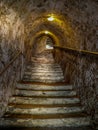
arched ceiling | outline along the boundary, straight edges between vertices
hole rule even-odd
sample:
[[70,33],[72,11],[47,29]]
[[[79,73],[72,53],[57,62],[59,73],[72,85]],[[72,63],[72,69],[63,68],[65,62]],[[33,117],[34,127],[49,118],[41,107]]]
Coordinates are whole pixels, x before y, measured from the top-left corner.
[[[63,47],[64,42],[66,44],[69,42],[78,41],[75,39],[77,39],[76,35],[73,34],[76,34],[74,30],[72,29],[70,25],[67,21],[67,20],[62,17],[64,16],[60,16],[56,14],[51,13],[53,14],[45,14],[40,17],[38,17],[38,18],[34,20],[35,21],[31,23],[32,22],[28,22],[29,24],[27,26],[27,38],[25,39],[31,39],[31,37],[40,33],[40,32],[44,32],[46,30],[50,32],[54,35],[59,39],[60,39],[59,45],[60,43]],[[52,16],[55,19],[52,21],[48,21],[48,18]],[[30,24],[30,27],[29,25]]]
[[[12,11],[16,13],[17,15],[17,19],[19,19],[24,26],[24,40],[26,44],[27,44],[31,43],[32,39],[32,37],[37,37],[40,33],[45,32],[45,30],[49,31],[52,35],[50,36],[56,36],[54,37],[56,41],[58,40],[59,45],[67,46],[71,47],[80,48],[83,43],[85,39],[85,35],[89,32],[93,30],[89,28],[94,28],[94,30],[96,25],[97,27],[97,23],[96,22],[98,18],[96,17],[98,10],[98,4],[97,0],[76,0],[63,0],[59,1],[55,0],[13,0],[7,1],[9,0],[1,0],[1,7],[3,4],[6,9],[6,14],[10,13]],[[53,15],[55,19],[54,21],[48,21],[47,18],[51,15]],[[21,26],[20,28],[17,29],[21,29]],[[93,17],[92,15],[93,13]]]
[[55,45],[59,45],[60,41],[59,37],[58,39],[57,36],[52,33],[48,31],[44,30],[45,31],[41,31],[37,33],[35,33],[37,34],[33,36],[35,37],[32,37],[30,41],[30,45],[34,44],[37,39],[42,36],[46,36],[45,35],[53,39]]

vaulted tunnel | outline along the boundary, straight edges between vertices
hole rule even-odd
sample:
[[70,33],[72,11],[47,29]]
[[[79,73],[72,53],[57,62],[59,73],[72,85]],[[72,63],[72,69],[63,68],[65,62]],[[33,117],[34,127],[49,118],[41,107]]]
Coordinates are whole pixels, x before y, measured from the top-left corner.
[[[1,120],[0,124],[1,128],[5,123],[5,126],[16,126],[20,123],[20,128],[21,126],[32,127],[44,127],[44,129],[50,129],[47,127],[62,129],[67,128],[68,130],[72,128],[78,129],[98,129],[98,62],[98,19],[97,15],[98,9],[98,0],[64,0],[60,1],[52,0],[9,0],[0,0],[0,105]],[[9,121],[9,117],[13,119],[17,118],[17,123]],[[21,124],[18,119],[26,121],[26,124],[22,123]],[[21,108],[23,108],[24,112],[21,112]],[[28,118],[31,121],[28,124]],[[37,108],[41,108],[40,112]],[[7,114],[8,114],[8,118],[6,119]],[[19,99],[23,97],[23,100]],[[81,106],[78,106],[80,102]],[[47,101],[44,100],[45,97]],[[59,112],[59,107],[61,109]],[[37,123],[39,119],[39,124]],[[47,120],[47,123],[44,121]],[[32,90],[32,92],[28,91]],[[35,101],[35,97],[37,100]],[[80,109],[81,107],[83,111]],[[42,126],[38,125],[42,124]]]

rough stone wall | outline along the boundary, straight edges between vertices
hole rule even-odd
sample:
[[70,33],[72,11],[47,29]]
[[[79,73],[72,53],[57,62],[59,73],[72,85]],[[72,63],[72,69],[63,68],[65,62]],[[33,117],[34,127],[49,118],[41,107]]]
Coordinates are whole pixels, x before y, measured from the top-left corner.
[[[80,39],[78,42],[78,45],[75,46],[75,48],[91,50],[97,51],[98,49],[98,39],[97,41],[98,34],[97,30],[98,26],[97,28],[98,22],[98,14],[97,16],[98,8],[98,3],[97,1],[87,0],[86,1],[84,0],[80,1],[82,0],[70,0],[66,2],[65,2],[64,6],[64,10],[65,10],[67,11],[62,11],[65,16],[65,18],[68,18],[70,24],[74,30],[74,31],[78,33],[78,35],[76,34],[78,38],[77,39],[77,40]],[[69,48],[70,47],[74,47],[73,43],[75,42],[71,43],[69,47],[69,44],[67,44]]]
[[[58,39],[60,39],[60,45],[69,47],[94,51],[98,51],[98,0],[58,0],[60,1],[54,0],[20,0],[22,1],[16,0],[1,0],[0,3],[0,58],[0,68],[3,68],[5,63],[10,60],[11,56],[11,55],[17,48],[23,50],[23,37],[25,41],[25,50],[28,50],[27,56],[31,54],[32,53],[31,49],[32,49],[30,45],[29,45],[31,38],[32,37],[38,32],[42,31],[43,30],[48,30],[55,34]],[[82,103],[84,104],[85,108],[88,112],[92,114],[94,113],[96,96],[96,80],[95,76],[97,75],[96,72],[96,68],[98,68],[98,64],[96,60],[91,57],[90,58],[86,57],[81,57],[81,55],[77,56],[63,52],[61,52],[57,51],[54,55],[55,55],[57,62],[61,63],[62,67],[64,71],[65,77],[66,82],[70,82],[74,84],[75,84],[76,89],[79,94],[81,98]],[[54,22],[53,23],[47,22],[42,17],[52,13],[56,15],[56,16],[60,16],[62,22],[58,23]],[[24,27],[22,26],[25,25]],[[25,32],[24,34],[22,33]]]
[[[94,58],[86,56],[82,57],[81,54],[79,56],[75,56],[69,53],[69,54],[62,51],[57,51],[56,55],[56,59],[61,65],[63,69],[65,77],[65,81],[74,84],[75,89],[76,87],[77,92],[81,99],[82,103],[84,106],[86,111],[92,116],[94,116],[97,108],[96,105],[98,101],[97,95],[98,91],[98,84],[97,86],[98,81],[96,79],[97,74],[98,76],[98,72],[96,71],[98,68],[98,59],[95,60]],[[80,0],[74,1],[75,0],[70,0],[65,2],[64,6],[63,6],[66,11],[62,11],[63,15],[65,15],[65,18],[68,18],[70,24],[74,30],[77,30],[74,32],[78,32],[78,36],[77,40],[80,39],[80,41],[78,41],[78,44],[74,46],[74,42],[70,44],[69,42],[64,43],[64,46],[67,47],[82,49],[90,51],[98,51],[98,38],[97,40],[98,34],[97,28],[98,22],[98,17],[97,13],[98,7],[98,1],[93,1],[89,0],[83,1],[85,0],[79,1]]]
[[31,54],[39,54],[43,52],[46,48],[46,46],[47,36],[43,36],[41,37],[36,39],[36,43],[35,41],[36,44],[32,45],[32,49],[33,53]]
[[13,93],[14,95],[14,90],[16,86],[17,82],[18,81],[22,78],[23,72],[23,66],[24,68],[23,63],[23,57],[21,54],[8,69],[1,75],[0,76],[0,117],[3,115],[6,109],[9,99],[12,95]]
[[97,79],[96,77],[98,74],[96,70],[98,69],[98,58],[96,59],[95,59],[91,57],[85,56],[87,57],[80,57],[82,56],[78,57],[77,59],[76,72],[73,73],[75,74],[74,77],[75,75],[74,80],[74,86],[76,89],[80,98],[81,98],[82,103],[87,113],[91,115],[91,120],[94,121],[96,114],[96,109],[98,112],[96,105],[97,107],[98,101],[98,97],[97,99],[98,94],[98,90],[97,87],[98,87],[97,83]]
[[[24,35],[23,37],[24,31],[24,26],[18,15],[12,8],[8,8],[6,4],[4,4],[4,1],[0,1],[0,73],[5,67],[5,66],[9,64],[10,62],[18,52],[18,51],[22,51],[23,53],[24,45]],[[21,54],[14,62],[1,76],[0,74],[0,116],[2,116],[4,111],[5,111],[7,103],[8,103],[9,98],[12,94],[16,84],[16,81],[20,79],[23,73],[23,69],[24,67],[23,62],[24,64],[24,59],[22,55]]]
[[[24,22],[23,23],[25,24],[24,31],[25,32],[24,37],[26,38],[25,41],[28,46],[29,47],[25,49],[30,49],[29,44],[31,37],[33,37],[36,33],[41,31],[44,30],[48,30],[55,34],[60,39],[60,44],[64,46],[72,47],[76,48],[83,49],[95,50],[95,47],[97,52],[98,48],[98,43],[97,39],[98,33],[97,28],[98,22],[98,18],[97,14],[98,10],[98,1],[96,0],[71,0],[64,0],[60,1],[52,0],[29,0],[24,1],[24,0],[19,1],[9,0],[11,1],[5,0],[1,0],[4,5],[7,6],[5,7],[13,10],[11,11],[17,14],[19,20]],[[45,16],[52,13],[53,14],[59,18],[61,18],[62,23],[61,21],[59,24],[56,22],[51,22],[47,21],[47,23],[43,17]],[[20,25],[20,31],[23,30]]]
[[[61,45],[63,40],[63,46],[73,47],[81,49],[85,49],[86,48],[90,50],[92,49],[95,50],[95,46],[98,51],[98,43],[97,38],[98,34],[97,30],[98,20],[97,14],[98,10],[98,5],[97,1],[87,0],[65,0],[59,1],[51,0],[53,1],[48,0],[43,3],[44,2],[40,0],[38,3],[33,1],[29,4],[30,1],[29,1],[27,6],[26,7],[27,10],[33,10],[33,11],[28,13],[32,15],[27,19],[29,20],[24,22],[28,23],[27,25],[26,23],[27,30],[25,31],[29,32],[30,31],[31,33],[31,37],[33,33],[33,35],[38,31],[40,31],[44,29],[47,29],[51,31],[58,36],[59,39],[61,35],[63,36],[61,40]],[[42,19],[41,19],[34,24],[34,26],[31,24],[33,24],[33,21],[40,17],[44,17],[43,16],[44,13],[49,14],[52,12],[58,15],[62,15],[62,17],[63,21],[60,26],[54,23],[47,23]],[[26,4],[25,2],[24,4]],[[33,28],[31,27],[33,26]],[[33,30],[31,31],[29,30]]]
[[6,63],[11,60],[13,53],[15,53],[15,51],[20,50],[22,51],[23,50],[24,42],[23,33],[24,35],[24,28],[23,24],[18,15],[12,8],[9,8],[5,5],[7,4],[2,3],[4,2],[2,0],[0,3],[0,69],[2,69]]
[[97,90],[96,92],[97,85],[96,82],[96,78],[97,72],[96,74],[97,64],[97,60],[94,59],[90,57],[82,57],[84,58],[79,57],[77,61],[78,65],[75,67],[77,67],[76,71],[76,75],[74,76],[76,76],[74,80],[75,80],[74,84],[77,89],[80,96],[83,104],[87,112],[91,114],[93,111],[94,113],[95,108],[96,98],[97,95],[96,94]]
[[96,117],[96,112],[98,115],[98,81],[97,77],[98,73],[96,70],[98,69],[98,58],[97,58],[90,56],[84,56],[80,54],[76,55],[74,53],[66,52],[62,50],[57,49],[56,51],[55,49],[55,60],[59,63],[61,64],[64,74],[65,78],[65,82],[68,83],[73,84],[74,88],[76,89],[77,93],[81,100],[81,102],[86,112],[90,115],[92,123],[93,122],[96,122],[94,121]]

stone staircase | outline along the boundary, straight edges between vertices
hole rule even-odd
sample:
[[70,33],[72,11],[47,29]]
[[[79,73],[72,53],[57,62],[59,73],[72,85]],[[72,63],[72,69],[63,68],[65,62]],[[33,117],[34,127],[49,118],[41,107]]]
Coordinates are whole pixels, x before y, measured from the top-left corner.
[[49,64],[50,63],[44,64],[46,63],[42,64],[44,63],[37,64],[39,63],[32,63],[32,62],[27,66],[26,71],[23,78],[23,81],[40,82],[51,83],[64,82],[64,78],[61,68],[58,64],[51,63]]
[[15,94],[10,98],[8,106],[6,112],[0,121],[0,126],[3,127],[14,127],[19,128],[23,127],[32,128],[32,130],[90,130],[90,122],[89,117],[84,111],[77,96],[76,92],[73,88],[72,85],[66,85],[65,86],[63,73],[61,67],[56,63],[36,63],[30,62],[27,67],[22,81],[18,83],[15,90]]

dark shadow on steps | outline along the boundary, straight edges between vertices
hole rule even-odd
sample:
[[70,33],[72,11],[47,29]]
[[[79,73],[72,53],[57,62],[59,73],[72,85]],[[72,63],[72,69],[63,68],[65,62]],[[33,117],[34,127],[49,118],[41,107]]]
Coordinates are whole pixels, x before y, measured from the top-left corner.
[[0,130],[96,130],[90,127],[73,127],[75,128],[71,127],[28,127],[30,128],[24,127],[0,127]]

